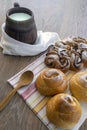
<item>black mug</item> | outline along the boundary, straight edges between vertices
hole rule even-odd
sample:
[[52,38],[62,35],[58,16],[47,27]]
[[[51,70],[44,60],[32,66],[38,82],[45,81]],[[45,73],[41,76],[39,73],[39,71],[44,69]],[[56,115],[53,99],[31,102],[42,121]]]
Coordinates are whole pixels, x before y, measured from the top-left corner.
[[[15,3],[14,6],[14,8],[11,8],[11,9],[7,11],[6,18],[5,28],[5,32],[11,37],[19,41],[30,44],[34,44],[37,38],[37,30],[34,18],[34,15],[32,11],[26,8],[22,7],[20,7],[18,3]],[[20,16],[24,16],[23,15],[27,17],[25,17],[20,20]]]

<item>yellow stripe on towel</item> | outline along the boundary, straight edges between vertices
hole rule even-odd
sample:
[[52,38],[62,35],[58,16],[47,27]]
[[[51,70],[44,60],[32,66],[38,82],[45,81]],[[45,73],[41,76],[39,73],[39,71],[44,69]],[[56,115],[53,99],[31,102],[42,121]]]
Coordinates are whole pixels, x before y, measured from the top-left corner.
[[32,102],[30,105],[32,106],[41,96],[42,95],[38,95]]
[[33,109],[35,113],[38,113],[46,104],[49,99],[50,98],[46,97]]

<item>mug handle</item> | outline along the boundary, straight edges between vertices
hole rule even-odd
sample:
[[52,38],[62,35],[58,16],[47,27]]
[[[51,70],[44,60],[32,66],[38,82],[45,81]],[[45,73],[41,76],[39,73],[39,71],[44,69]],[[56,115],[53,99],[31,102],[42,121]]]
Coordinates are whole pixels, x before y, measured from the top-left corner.
[[14,5],[14,7],[20,7],[19,3],[15,2]]

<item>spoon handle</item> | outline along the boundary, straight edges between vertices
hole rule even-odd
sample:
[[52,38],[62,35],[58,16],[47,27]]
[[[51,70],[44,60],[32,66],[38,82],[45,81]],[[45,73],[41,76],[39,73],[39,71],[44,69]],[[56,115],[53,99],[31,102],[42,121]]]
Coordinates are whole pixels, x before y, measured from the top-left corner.
[[19,85],[10,92],[8,94],[0,103],[0,111],[8,104],[11,99],[15,94],[17,91],[19,87]]

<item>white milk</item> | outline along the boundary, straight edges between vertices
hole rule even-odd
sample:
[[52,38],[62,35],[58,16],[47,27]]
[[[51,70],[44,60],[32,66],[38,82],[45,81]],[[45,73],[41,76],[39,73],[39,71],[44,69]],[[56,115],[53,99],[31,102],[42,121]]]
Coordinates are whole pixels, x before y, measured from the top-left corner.
[[24,21],[30,19],[31,17],[29,14],[25,13],[13,13],[15,14],[11,14],[9,17],[14,20],[17,21]]

